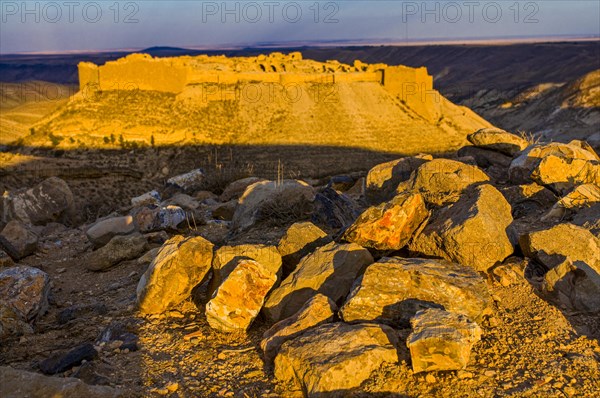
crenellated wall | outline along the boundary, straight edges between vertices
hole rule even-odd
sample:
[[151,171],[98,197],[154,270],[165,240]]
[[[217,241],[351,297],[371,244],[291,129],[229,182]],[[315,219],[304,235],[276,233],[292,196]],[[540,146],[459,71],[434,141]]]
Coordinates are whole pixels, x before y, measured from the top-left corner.
[[147,54],[133,54],[115,61],[111,61],[101,66],[84,61],[78,65],[79,71],[80,89],[109,90],[151,90],[180,94],[186,86],[208,83],[234,85],[243,82],[262,82],[286,85],[306,83],[342,83],[377,82],[420,116],[432,120],[438,117],[436,104],[437,92],[433,88],[433,78],[428,73],[426,68],[412,68],[404,66],[390,66],[383,64],[366,64],[356,60],[353,66],[342,64],[336,61],[329,61],[325,63],[303,59],[301,53],[296,52],[287,55],[276,53],[254,57],[228,58],[224,56],[191,56],[160,58],[154,58]]

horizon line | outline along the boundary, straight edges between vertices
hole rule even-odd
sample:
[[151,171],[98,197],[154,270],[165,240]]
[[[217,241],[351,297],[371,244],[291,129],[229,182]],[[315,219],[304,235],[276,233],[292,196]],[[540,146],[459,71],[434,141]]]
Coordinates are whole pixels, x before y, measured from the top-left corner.
[[368,46],[392,46],[396,47],[411,46],[456,45],[484,45],[538,44],[564,42],[581,42],[600,41],[600,35],[591,34],[589,35],[517,36],[505,36],[485,38],[463,38],[441,39],[437,38],[425,39],[356,39],[288,41],[273,42],[235,43],[229,43],[207,46],[201,46],[187,45],[183,46],[167,45],[156,45],[148,47],[129,47],[106,49],[98,49],[94,50],[88,49],[45,51],[21,51],[5,53],[0,52],[0,56],[21,55],[68,55],[114,53],[128,53],[157,48],[167,48],[175,50],[212,51],[232,51],[248,49],[307,48],[351,47]]

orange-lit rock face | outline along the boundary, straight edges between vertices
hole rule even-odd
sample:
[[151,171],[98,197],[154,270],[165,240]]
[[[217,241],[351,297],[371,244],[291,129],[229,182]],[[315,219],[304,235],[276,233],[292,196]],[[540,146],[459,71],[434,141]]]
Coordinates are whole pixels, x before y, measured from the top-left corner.
[[368,209],[357,219],[343,235],[343,239],[367,247],[383,250],[398,250],[405,246],[419,226],[427,219],[428,212],[421,194],[400,194],[390,201]]
[[223,331],[247,330],[260,311],[266,296],[277,280],[277,276],[267,268],[254,260],[242,259],[237,261],[234,269],[224,280],[206,306],[206,318],[212,328]]

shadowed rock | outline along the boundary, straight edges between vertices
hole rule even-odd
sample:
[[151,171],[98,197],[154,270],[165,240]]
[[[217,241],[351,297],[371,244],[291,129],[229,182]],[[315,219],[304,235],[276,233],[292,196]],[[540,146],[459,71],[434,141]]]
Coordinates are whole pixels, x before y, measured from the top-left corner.
[[513,253],[513,247],[507,234],[507,229],[512,222],[511,207],[498,190],[491,185],[486,184],[472,187],[465,191],[460,200],[453,204],[436,212],[423,230],[409,245],[411,251],[429,256],[441,257],[462,264],[471,266],[480,271],[485,271],[496,263],[502,261]]
[[73,210],[73,195],[69,187],[65,181],[57,177],[51,177],[30,189],[9,195],[8,200],[8,206],[9,219],[16,219],[28,224],[41,225],[58,220],[69,212]]
[[265,359],[269,364],[273,361],[282,344],[289,340],[293,339],[307,330],[325,323],[333,321],[338,306],[329,298],[321,294],[317,294],[306,302],[298,312],[287,318],[275,324],[263,334],[263,339],[260,344],[264,354]]
[[346,296],[356,278],[373,259],[369,251],[356,244],[340,244],[332,242],[327,245],[319,248],[302,259],[295,270],[269,296],[264,307],[264,313],[269,320],[276,322],[292,315],[300,309],[307,301],[319,292],[337,302]]
[[339,193],[331,188],[326,188],[316,194],[314,201],[314,210],[311,218],[313,222],[330,228],[337,229],[343,228],[353,222],[360,213],[358,206],[349,196]]
[[398,339],[394,330],[387,326],[370,324],[351,325],[342,323],[332,323],[319,326],[306,332],[300,336],[283,344],[279,353],[275,359],[275,375],[278,380],[292,384],[295,388],[304,392],[307,397],[327,396],[332,397],[346,397],[350,389],[356,388],[384,363],[398,363]]
[[407,340],[407,345],[410,350],[412,366],[414,373],[436,371],[457,370],[466,368],[470,358],[472,346],[481,339],[482,330],[476,323],[469,320],[466,316],[437,309],[428,309],[419,312],[411,320],[412,332]]
[[309,185],[302,181],[292,180],[285,180],[281,182],[269,181],[257,182],[249,186],[239,200],[238,205],[233,217],[232,224],[233,231],[241,231],[250,228],[261,216],[266,217],[265,215],[274,216],[278,214],[272,214],[282,211],[281,207],[284,206],[288,209],[303,209],[310,205],[314,199],[315,194],[313,188]]
[[366,247],[382,250],[398,250],[404,247],[427,218],[429,214],[425,206],[425,202],[420,194],[407,193],[398,195],[388,202],[366,209],[359,217],[343,234],[342,239]]
[[133,235],[127,235],[123,236],[119,235],[115,236],[104,246],[88,254],[85,261],[85,268],[92,271],[104,271],[118,264],[123,261],[135,259],[140,256],[146,251],[148,246],[146,238],[138,233]]
[[50,377],[42,375],[38,373],[13,369],[9,367],[0,367],[0,395],[4,398],[41,397],[75,397],[98,398],[114,398],[121,397],[124,395],[114,388],[103,386],[96,386],[88,385],[76,378]]
[[39,363],[39,368],[44,374],[51,375],[64,372],[80,364],[85,360],[90,361],[97,357],[98,354],[92,343],[86,343],[72,349],[65,353],[57,353]]
[[89,241],[97,248],[107,244],[115,235],[125,235],[133,233],[136,230],[133,218],[130,214],[126,216],[118,217],[110,217],[99,221],[95,223],[86,231],[86,235]]
[[38,242],[38,237],[28,226],[17,220],[13,220],[8,222],[0,234],[0,243],[11,257],[15,260],[19,260],[35,252]]
[[345,322],[377,322],[399,327],[405,327],[413,315],[420,309],[433,307],[467,315],[471,319],[478,320],[491,309],[491,299],[484,280],[471,268],[441,260],[392,257],[382,259],[368,267],[363,276],[357,279],[346,301],[340,310],[340,315]]
[[213,244],[201,237],[186,238],[179,235],[170,239],[164,244],[156,257],[142,276],[137,287],[137,298],[140,312],[148,314],[162,313],[177,305],[190,296],[192,289],[203,281],[210,269],[213,252]]
[[0,338],[4,338],[12,335],[18,335],[31,330],[30,324],[46,312],[48,305],[48,297],[50,290],[50,278],[45,272],[33,267],[17,265],[0,272]]

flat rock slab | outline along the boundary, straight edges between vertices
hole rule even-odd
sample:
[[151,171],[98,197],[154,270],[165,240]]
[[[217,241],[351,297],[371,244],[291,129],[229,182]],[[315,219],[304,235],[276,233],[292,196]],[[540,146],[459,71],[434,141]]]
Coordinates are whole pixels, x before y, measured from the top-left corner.
[[140,312],[148,314],[155,314],[162,313],[179,304],[190,296],[192,289],[203,281],[211,267],[211,263],[213,255],[213,244],[201,237],[193,237],[187,238],[179,235],[170,239],[166,242],[141,278],[137,288],[137,298]]
[[270,321],[277,322],[294,314],[311,298],[319,292],[337,302],[347,295],[355,279],[367,266],[373,262],[373,258],[367,249],[355,244],[340,244],[332,242],[327,245],[319,248],[302,259],[295,271],[286,278],[269,296],[265,304],[264,313]]
[[229,274],[215,292],[211,300],[207,303],[205,312],[209,325],[213,328],[224,332],[237,331],[246,331],[259,313],[263,305],[265,297],[277,281],[277,276],[268,268],[256,261],[248,259],[236,260],[235,267]]
[[289,383],[296,389],[303,390],[308,397],[345,397],[352,389],[357,387],[384,363],[398,363],[398,339],[394,330],[384,325],[366,324],[351,325],[343,323],[332,323],[319,326],[310,330],[298,337],[283,344],[279,353],[275,359],[275,377],[281,381]]
[[317,294],[306,302],[304,306],[297,312],[291,316],[275,324],[263,334],[263,339],[260,344],[264,354],[265,359],[268,364],[272,362],[279,350],[282,344],[289,340],[293,339],[309,329],[320,325],[326,323],[333,321],[337,308],[336,304],[329,298],[321,294]]
[[497,263],[501,262],[513,253],[513,246],[507,234],[507,230],[512,221],[511,207],[501,193],[489,183],[468,188],[457,202],[434,213],[433,217],[419,235],[414,238],[408,248],[413,252],[428,256],[441,257],[451,261],[470,266],[480,271],[485,271]]
[[357,280],[340,311],[341,318],[346,322],[377,322],[399,327],[405,327],[418,310],[429,308],[439,308],[465,315],[472,319],[477,320],[491,311],[492,300],[482,277],[471,268],[442,260],[392,257],[382,259],[368,267],[363,276]]
[[466,368],[470,358],[471,350],[474,344],[480,340],[482,332],[480,327],[476,323],[469,320],[466,316],[437,309],[428,309],[419,312],[411,320],[412,332],[407,340],[407,345],[410,351],[413,371],[415,373],[435,371],[457,370]]
[[366,209],[359,217],[343,234],[342,239],[366,247],[382,250],[398,250],[404,247],[427,218],[429,214],[422,196],[417,193],[398,194],[391,201]]

